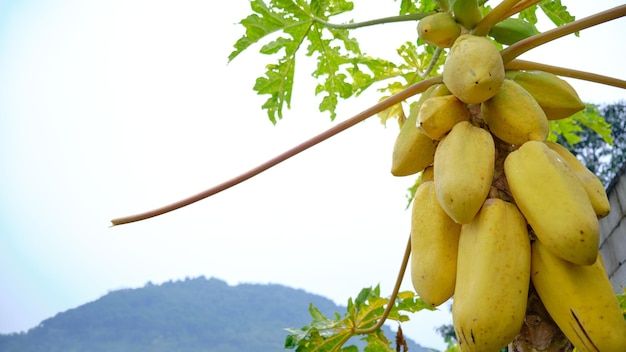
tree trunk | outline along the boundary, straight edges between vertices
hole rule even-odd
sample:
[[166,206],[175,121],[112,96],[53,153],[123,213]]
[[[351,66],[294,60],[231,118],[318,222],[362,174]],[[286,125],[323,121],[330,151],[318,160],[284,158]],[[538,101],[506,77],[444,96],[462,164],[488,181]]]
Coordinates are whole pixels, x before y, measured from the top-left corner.
[[546,310],[535,290],[532,284],[530,286],[526,316],[521,331],[508,348],[508,352],[569,352],[573,351],[573,346],[554,322]]

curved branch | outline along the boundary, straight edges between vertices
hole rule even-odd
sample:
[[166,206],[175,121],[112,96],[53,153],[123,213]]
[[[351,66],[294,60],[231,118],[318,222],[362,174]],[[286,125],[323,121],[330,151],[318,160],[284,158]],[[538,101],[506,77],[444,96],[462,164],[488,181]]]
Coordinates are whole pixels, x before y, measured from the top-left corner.
[[626,81],[624,80],[583,71],[576,70],[555,66],[538,63],[530,61],[520,60],[514,60],[504,66],[506,70],[538,70],[552,73],[559,76],[563,76],[598,83],[626,89]]
[[512,16],[540,2],[542,0],[522,0],[507,12],[504,14],[502,18],[507,18]]
[[386,17],[362,22],[350,23],[338,24],[334,24],[321,19],[317,17],[312,18],[313,21],[319,23],[328,28],[337,29],[355,29],[374,25],[397,22],[414,21],[420,20],[425,17],[433,13],[417,13],[413,14],[394,16]]
[[476,25],[472,31],[472,34],[479,36],[483,36],[487,35],[493,26],[504,19],[504,15],[520,2],[520,0],[505,0],[501,2],[482,18]]
[[409,238],[398,274],[395,285],[384,312],[383,313],[377,323],[373,326],[369,328],[363,329],[354,329],[354,335],[363,334],[368,334],[373,332],[379,329],[385,322],[387,318],[395,304],[395,301],[399,292],[402,281],[405,274],[408,263],[410,257],[411,249],[411,245],[410,234]]
[[559,38],[579,31],[626,15],[626,5],[621,5],[567,24],[542,33],[540,33],[520,41],[502,50],[501,55],[505,64],[513,60],[523,53],[548,42]]
[[118,218],[111,220],[112,226],[130,223],[154,217],[183,207],[204,199],[238,184],[259,174],[264,171],[329,138],[353,126],[369,117],[387,109],[413,96],[422,92],[432,85],[442,82],[442,77],[438,76],[420,82],[408,87],[384,100],[374,105],[349,119],[338,124],[310,139],[247,171],[242,174],[195,195],[168,205],[146,212],[134,215]]

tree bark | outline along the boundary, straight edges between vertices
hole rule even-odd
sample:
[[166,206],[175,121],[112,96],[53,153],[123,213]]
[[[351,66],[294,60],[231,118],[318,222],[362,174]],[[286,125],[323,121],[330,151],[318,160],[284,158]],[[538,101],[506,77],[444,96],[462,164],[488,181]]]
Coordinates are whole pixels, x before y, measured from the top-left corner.
[[526,316],[521,331],[508,348],[508,352],[569,352],[573,351],[573,346],[551,318],[540,299],[531,282],[530,286]]

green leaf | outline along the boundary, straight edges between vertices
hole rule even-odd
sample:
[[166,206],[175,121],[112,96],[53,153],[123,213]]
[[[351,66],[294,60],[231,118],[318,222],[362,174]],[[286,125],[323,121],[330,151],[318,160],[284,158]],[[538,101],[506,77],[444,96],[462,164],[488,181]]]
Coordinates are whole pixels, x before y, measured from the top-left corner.
[[596,105],[590,104],[586,104],[586,108],[566,119],[554,120],[549,121],[550,123],[550,134],[548,139],[555,142],[560,134],[571,146],[581,141],[579,134],[583,131],[582,125],[592,130],[600,135],[607,144],[612,145],[613,141],[611,134],[611,125],[607,123],[601,114]]
[[[328,22],[330,17],[342,14],[352,10],[354,6],[352,2],[344,0],[313,0],[309,3],[304,0],[252,0],[250,4],[253,13],[239,22],[245,29],[245,34],[235,43],[234,48],[228,58],[232,60],[255,43],[261,43],[259,53],[275,58],[273,62],[267,65],[264,75],[256,79],[253,89],[260,95],[269,96],[262,106],[266,111],[269,119],[274,124],[283,117],[284,108],[290,108],[293,91],[297,52],[306,47],[305,55],[317,61],[317,65],[312,75],[317,81],[314,93],[320,97],[319,111],[329,113],[331,120],[336,118],[336,108],[340,99],[347,99],[358,95],[378,82],[395,78],[403,89],[421,80],[419,73],[425,71],[431,61],[434,49],[422,43],[405,45],[399,55],[404,64],[397,64],[388,60],[372,57],[362,53],[357,39],[351,36],[351,32],[344,27]],[[432,12],[437,6],[435,1],[414,1],[402,0],[399,12],[408,14]],[[434,66],[433,76],[444,61],[445,57],[441,57]],[[396,112],[388,117],[398,117]]]
[[[328,318],[314,306],[310,305],[309,310],[313,319],[310,324],[299,329],[293,328],[284,329],[290,333],[285,340],[285,348],[296,349],[296,351],[354,351],[354,346],[342,347],[354,335],[356,331],[373,327],[382,317],[389,299],[380,296],[380,285],[375,287],[363,288],[358,294],[356,299],[349,298],[347,310],[342,317],[339,313],[335,313],[335,318]],[[398,292],[396,301],[391,303],[391,312],[388,319],[400,321],[408,321],[408,313],[414,313],[424,309],[434,309],[426,304],[411,291]],[[380,328],[372,332],[363,335],[362,340],[367,341],[368,345],[364,351],[391,351],[389,342]]]
[[364,348],[364,352],[388,352],[395,351],[391,347],[391,343],[382,332],[383,331],[379,330],[374,333],[368,335],[361,339],[367,342],[367,346]]
[[261,47],[260,52],[266,55],[282,55],[275,64],[267,65],[265,75],[257,79],[253,89],[259,94],[271,95],[262,106],[266,111],[271,122],[275,124],[277,120],[282,118],[282,112],[285,104],[289,109],[292,95],[296,54],[302,42],[306,36],[313,21],[301,5],[293,1],[285,0],[277,0],[271,1],[269,7],[263,0],[254,0],[250,2],[253,13],[240,22],[246,29],[245,35],[234,44],[235,49],[228,57],[230,62],[244,50],[271,34],[280,31],[289,36],[280,36]]
[[372,289],[371,287],[369,288],[364,288],[360,291],[358,295],[354,302],[356,306],[357,309],[365,303],[368,299],[372,293]]
[[558,135],[563,136],[569,144],[574,144],[579,142],[580,138],[577,133],[582,131],[582,129],[571,117],[566,119],[554,120],[549,121],[550,123],[550,134],[547,140],[556,141]]
[[[561,26],[568,23],[575,21],[575,17],[571,15],[568,11],[566,6],[562,5],[560,0],[552,0],[550,1],[543,1],[539,3],[539,6],[549,19],[557,26]],[[578,36],[578,33],[575,34]]]
[[586,104],[586,108],[583,110],[573,115],[571,118],[580,124],[587,127],[601,136],[606,143],[610,145],[614,145],[613,139],[611,133],[612,129],[610,124],[606,122],[600,111],[596,105],[592,104]]
[[622,289],[624,293],[622,294],[617,294],[617,298],[618,302],[623,314],[625,319],[626,319],[626,288],[622,288]]
[[[228,56],[229,62],[250,46],[266,36],[280,30],[284,29],[299,21],[291,19],[295,17],[301,20],[306,20],[306,13],[289,1],[282,11],[274,11],[274,9],[267,6],[263,0],[252,0],[250,3],[253,13],[240,22],[246,29],[245,35],[234,44],[235,50]],[[285,13],[291,13],[288,15]]]
[[519,18],[528,22],[533,25],[537,24],[538,20],[536,15],[537,5],[533,5],[523,10],[519,13]]
[[416,0],[402,0],[400,6],[399,15],[405,15],[419,13],[428,13],[433,12],[439,8],[438,1],[432,0],[424,0],[420,1]]

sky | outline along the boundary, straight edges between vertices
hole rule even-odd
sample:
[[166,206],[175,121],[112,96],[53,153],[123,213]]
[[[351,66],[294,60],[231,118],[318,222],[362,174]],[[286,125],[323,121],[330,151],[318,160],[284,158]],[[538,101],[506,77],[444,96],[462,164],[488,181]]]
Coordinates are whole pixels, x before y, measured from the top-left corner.
[[[284,119],[273,125],[261,107],[266,98],[253,93],[254,82],[271,60],[258,54],[257,44],[228,64],[227,57],[244,29],[236,23],[250,13],[248,0],[221,1],[219,9],[207,1],[119,0],[0,0],[0,223],[0,333],[26,331],[58,313],[97,299],[112,290],[199,276],[220,278],[233,285],[240,283],[274,283],[302,289],[343,304],[363,288],[380,284],[383,295],[391,294],[410,229],[405,193],[414,178],[390,175],[391,151],[399,128],[392,122],[384,126],[374,117],[229,190],[169,214],[132,224],[110,227],[111,219],[156,208],[199,192],[243,172],[350,117],[378,101],[379,95],[373,90],[339,106],[335,123],[317,108],[320,98],[313,96],[315,82],[309,77],[315,63],[305,56],[298,59],[292,108],[284,112]],[[626,31],[626,20],[619,19],[526,53],[520,58],[625,78],[624,47],[617,44]],[[396,23],[353,31],[364,52],[392,59],[402,42],[415,39],[415,23]],[[407,336],[428,347],[445,348],[434,328],[451,322],[447,303],[437,311],[416,313],[402,328]],[[609,103],[624,99],[626,93],[621,89],[568,79],[586,102]],[[374,7],[355,0],[355,21],[396,15],[398,3],[386,0]],[[622,4],[618,1],[601,0],[592,2],[564,2],[577,18]],[[401,289],[412,290],[408,273]]]

